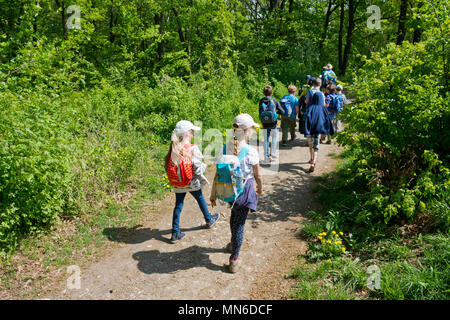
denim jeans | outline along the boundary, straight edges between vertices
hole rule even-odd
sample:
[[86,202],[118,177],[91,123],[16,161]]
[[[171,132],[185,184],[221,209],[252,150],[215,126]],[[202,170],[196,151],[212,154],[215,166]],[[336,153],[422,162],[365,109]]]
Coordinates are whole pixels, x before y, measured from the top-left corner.
[[[275,129],[263,129],[266,130],[265,139],[265,147],[264,152],[266,160],[269,156],[269,153],[271,156],[275,156],[276,154],[278,139],[278,128],[273,128]],[[271,144],[271,152],[270,154],[269,145],[269,141]]]
[[[173,212],[172,230],[172,234],[180,233],[180,225],[179,227],[180,216],[183,206],[184,199],[187,193],[175,193],[176,199],[176,203]],[[201,189],[197,191],[189,191],[196,200],[205,218],[205,222],[209,222],[212,218],[210,214],[205,200],[202,193]]]

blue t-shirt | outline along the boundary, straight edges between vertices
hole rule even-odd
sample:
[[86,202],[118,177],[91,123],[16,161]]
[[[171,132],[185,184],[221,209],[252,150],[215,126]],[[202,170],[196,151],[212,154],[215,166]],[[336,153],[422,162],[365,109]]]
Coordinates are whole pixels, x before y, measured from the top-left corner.
[[[290,118],[296,119],[296,107],[299,106],[299,101],[297,97],[296,98],[293,94],[290,94],[283,96],[280,101],[280,103],[282,106],[284,110],[284,116],[288,116]],[[290,106],[288,110],[286,106]]]

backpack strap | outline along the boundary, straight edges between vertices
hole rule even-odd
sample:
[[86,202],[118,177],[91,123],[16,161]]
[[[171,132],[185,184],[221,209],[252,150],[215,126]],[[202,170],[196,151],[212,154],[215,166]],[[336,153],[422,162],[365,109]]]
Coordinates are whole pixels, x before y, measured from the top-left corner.
[[242,162],[244,158],[248,153],[250,150],[250,148],[248,144],[245,144],[240,151],[238,156],[239,162]]

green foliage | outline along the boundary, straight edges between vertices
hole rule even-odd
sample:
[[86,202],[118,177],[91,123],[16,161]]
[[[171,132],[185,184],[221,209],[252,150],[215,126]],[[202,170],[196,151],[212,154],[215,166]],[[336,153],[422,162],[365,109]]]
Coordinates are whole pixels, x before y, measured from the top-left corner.
[[[444,230],[449,227],[449,171],[447,166],[449,157],[447,146],[449,142],[448,136],[441,134],[448,131],[448,121],[450,114],[449,102],[444,89],[440,67],[428,53],[424,44],[413,45],[405,43],[400,48],[390,44],[382,53],[374,54],[356,76],[354,88],[359,103],[347,109],[343,116],[349,124],[337,140],[348,147],[354,154],[355,160],[349,169],[358,179],[370,195],[365,194],[357,216],[354,222],[361,223],[368,222],[368,215],[375,215],[375,219],[386,222],[413,219],[421,215],[432,215],[436,212],[434,224]],[[448,213],[443,215],[441,210],[432,210],[440,205]]]
[[258,101],[250,100],[245,89],[245,85],[263,88],[263,81],[254,74],[248,74],[244,85],[232,70],[224,70],[206,80],[200,74],[189,83],[181,78],[164,78],[152,89],[146,81],[125,87],[119,87],[105,81],[99,86],[92,90],[54,92],[51,100],[44,94],[49,88],[42,88],[24,98],[7,90],[0,100],[0,136],[2,141],[0,167],[0,214],[1,218],[0,241],[1,250],[11,252],[21,238],[27,234],[49,229],[59,218],[90,213],[103,203],[107,205],[123,192],[135,189],[145,189],[151,194],[160,194],[167,189],[162,162],[175,123],[182,119],[202,121],[203,129],[214,128],[221,130],[230,128],[234,117],[240,112],[247,112],[256,117]]

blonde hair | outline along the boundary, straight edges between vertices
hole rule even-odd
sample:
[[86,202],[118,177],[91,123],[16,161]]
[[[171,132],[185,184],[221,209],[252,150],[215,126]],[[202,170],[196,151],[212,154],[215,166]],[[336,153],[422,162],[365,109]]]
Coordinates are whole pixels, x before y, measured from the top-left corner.
[[243,142],[248,143],[252,133],[253,133],[253,127],[252,127],[245,129],[241,129],[235,124],[233,124],[233,135],[232,140],[229,141],[227,145],[227,155],[231,150],[231,142],[232,144],[232,152],[236,157],[238,154],[239,148],[241,143]]
[[288,90],[289,94],[295,94],[297,92],[297,88],[296,86],[291,84],[291,85],[288,86]]
[[188,134],[191,130],[185,132],[181,135],[177,134],[174,130],[171,137],[171,142],[168,153],[165,157],[165,168],[167,169],[169,162],[169,161],[172,156],[172,162],[176,165],[178,165],[178,161],[184,156],[185,156],[185,151],[183,147],[187,144],[190,143],[190,139],[188,139]]

